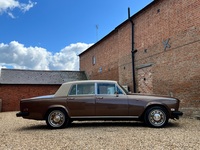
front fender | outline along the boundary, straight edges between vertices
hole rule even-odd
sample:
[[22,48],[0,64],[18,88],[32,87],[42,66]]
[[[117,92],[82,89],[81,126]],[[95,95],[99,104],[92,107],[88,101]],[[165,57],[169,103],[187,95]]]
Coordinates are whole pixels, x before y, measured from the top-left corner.
[[145,112],[148,108],[155,106],[159,106],[164,107],[167,111],[169,115],[170,113],[170,109],[165,103],[157,102],[151,102],[147,103],[147,104],[145,108]]

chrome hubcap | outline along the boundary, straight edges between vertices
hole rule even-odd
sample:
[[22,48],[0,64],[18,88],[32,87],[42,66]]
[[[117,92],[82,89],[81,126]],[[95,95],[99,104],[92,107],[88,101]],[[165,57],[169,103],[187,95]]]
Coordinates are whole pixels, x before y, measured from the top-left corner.
[[161,119],[161,115],[159,114],[154,114],[153,118],[154,118],[155,121],[159,121]]
[[148,119],[149,117],[149,122],[154,126],[161,126],[165,123],[166,119],[166,115],[162,110],[156,109],[154,110],[152,110],[149,114]]
[[54,115],[53,121],[55,122],[59,122],[61,119],[62,118],[58,115],[56,115],[55,117]]
[[60,127],[64,124],[65,120],[65,116],[63,112],[59,110],[55,110],[53,111],[49,114],[48,119],[49,124],[53,127]]

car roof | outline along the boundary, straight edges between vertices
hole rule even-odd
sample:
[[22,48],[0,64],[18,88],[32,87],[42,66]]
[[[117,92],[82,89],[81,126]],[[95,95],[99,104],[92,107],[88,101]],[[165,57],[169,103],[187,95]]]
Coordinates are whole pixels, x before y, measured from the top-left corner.
[[55,97],[59,96],[63,96],[68,95],[68,93],[70,89],[71,85],[75,84],[84,83],[117,83],[117,81],[109,80],[81,80],[79,81],[72,81],[64,83],[63,83],[54,95]]
[[71,84],[84,83],[94,83],[98,82],[101,83],[99,82],[104,83],[117,83],[117,81],[111,80],[81,80],[77,81],[73,81],[62,83],[65,84]]

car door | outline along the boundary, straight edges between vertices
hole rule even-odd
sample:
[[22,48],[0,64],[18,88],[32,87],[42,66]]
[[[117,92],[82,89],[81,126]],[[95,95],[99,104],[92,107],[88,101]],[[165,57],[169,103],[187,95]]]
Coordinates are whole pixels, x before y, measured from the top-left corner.
[[80,118],[90,116],[95,116],[95,84],[93,83],[82,83],[78,84],[74,84],[71,88],[69,94],[67,98],[67,108],[69,112],[70,117],[75,117]]
[[126,95],[125,95],[117,89],[116,85],[112,83],[97,83],[97,88],[96,103],[96,116],[103,117],[103,116],[112,117],[124,116],[128,116],[128,100]]

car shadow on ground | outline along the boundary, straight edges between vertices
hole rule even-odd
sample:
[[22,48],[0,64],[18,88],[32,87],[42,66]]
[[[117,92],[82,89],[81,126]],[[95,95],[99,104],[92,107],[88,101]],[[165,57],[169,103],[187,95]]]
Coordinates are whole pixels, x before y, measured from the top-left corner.
[[83,127],[83,128],[98,127],[96,128],[101,127],[143,127],[147,126],[142,122],[124,121],[76,121],[72,123],[71,123],[70,127],[72,128],[76,128],[79,127],[77,128]]
[[[68,126],[69,127],[63,128],[66,129],[83,128],[111,128],[109,127],[115,128],[122,127],[139,128],[151,128],[144,123],[143,122],[131,121],[123,122],[125,121],[75,121]],[[45,124],[41,123],[43,124],[31,125],[24,127],[18,128],[17,131],[21,131],[38,130],[54,130],[52,129],[51,129],[44,123]],[[163,128],[179,128],[182,126],[177,122],[170,122]]]
[[40,125],[35,125],[23,126],[19,127],[21,128],[16,129],[16,131],[25,131],[38,130],[48,130],[49,129],[47,125],[46,124],[42,124]]
[[[83,128],[81,127],[86,128],[95,127],[99,128],[103,127],[107,128],[105,127],[129,127],[133,128],[131,127],[138,128],[151,128],[147,126],[144,122],[134,121],[126,121],[128,122],[120,121],[96,121],[92,122],[88,121],[86,122],[73,122],[70,126],[70,128]],[[180,127],[180,125],[178,123],[174,122],[170,122],[163,128],[173,128]]]

